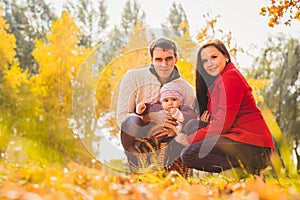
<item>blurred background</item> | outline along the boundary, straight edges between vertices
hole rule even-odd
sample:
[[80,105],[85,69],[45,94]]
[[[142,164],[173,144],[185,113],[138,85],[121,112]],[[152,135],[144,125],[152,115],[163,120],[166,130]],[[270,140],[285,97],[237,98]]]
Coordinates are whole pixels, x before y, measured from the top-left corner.
[[159,36],[171,37],[178,42],[180,58],[178,65],[181,75],[194,85],[194,76],[195,54],[200,43],[205,39],[218,38],[224,41],[228,47],[235,63],[252,85],[257,102],[267,119],[273,135],[282,150],[285,160],[299,170],[300,166],[300,118],[299,113],[300,103],[300,44],[299,1],[249,1],[227,0],[198,1],[186,0],[179,1],[113,0],[66,0],[62,1],[38,0],[1,0],[0,31],[1,42],[0,47],[0,149],[2,161],[24,163],[33,161],[47,165],[55,163],[63,164],[73,161],[91,166],[106,166],[117,169],[123,169],[125,165],[123,153],[119,143],[119,129],[115,120],[115,113],[119,82],[128,69],[145,66],[149,63],[147,48],[150,41]]

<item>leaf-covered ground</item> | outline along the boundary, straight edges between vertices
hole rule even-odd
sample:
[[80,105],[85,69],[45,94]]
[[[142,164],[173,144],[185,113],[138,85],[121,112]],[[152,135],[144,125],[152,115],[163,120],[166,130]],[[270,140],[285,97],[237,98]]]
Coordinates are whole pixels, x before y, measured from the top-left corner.
[[98,170],[72,163],[65,167],[39,167],[35,165],[19,165],[8,163],[2,163],[0,166],[0,199],[15,199],[30,200],[49,199],[61,200],[70,199],[74,200],[79,199],[107,199],[130,199],[145,200],[149,199],[154,200],[159,199],[166,200],[175,198],[179,200],[190,199],[235,199],[239,200],[243,199],[256,200],[260,199],[269,200],[283,200],[287,199],[295,200],[300,199],[300,179],[278,178],[262,178],[262,176],[255,177],[251,176],[245,179],[239,180],[220,175],[213,174],[209,174],[196,178],[190,178],[186,180],[174,172],[164,176],[161,174],[149,173],[142,175],[126,175],[119,173],[114,173],[104,170]]

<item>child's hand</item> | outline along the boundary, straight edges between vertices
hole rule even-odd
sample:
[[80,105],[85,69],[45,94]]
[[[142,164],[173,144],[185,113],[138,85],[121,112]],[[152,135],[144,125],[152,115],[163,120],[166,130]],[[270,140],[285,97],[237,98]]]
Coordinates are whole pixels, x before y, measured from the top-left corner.
[[180,109],[176,108],[170,108],[169,114],[172,115],[173,115]]
[[173,118],[178,120],[182,118],[183,118],[183,116],[181,112],[178,108],[171,108],[170,113],[171,114]]
[[201,121],[205,122],[209,122],[210,120],[210,115],[208,111],[206,111],[208,110],[204,111],[200,118]]
[[147,106],[143,103],[141,102],[137,104],[136,107],[136,112],[137,114],[141,114],[145,111],[146,107]]
[[184,118],[182,112],[177,108],[171,108],[170,112],[173,118],[181,122],[185,121],[184,120]]

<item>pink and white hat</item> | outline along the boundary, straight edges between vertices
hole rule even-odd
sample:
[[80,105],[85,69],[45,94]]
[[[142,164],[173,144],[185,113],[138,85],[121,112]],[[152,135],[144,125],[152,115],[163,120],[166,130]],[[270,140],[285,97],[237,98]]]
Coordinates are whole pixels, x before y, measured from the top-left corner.
[[169,83],[164,84],[160,91],[160,101],[161,101],[166,98],[174,98],[179,99],[179,100],[182,104],[183,98],[183,97],[180,91],[180,89],[178,85],[176,83],[172,82],[167,82]]

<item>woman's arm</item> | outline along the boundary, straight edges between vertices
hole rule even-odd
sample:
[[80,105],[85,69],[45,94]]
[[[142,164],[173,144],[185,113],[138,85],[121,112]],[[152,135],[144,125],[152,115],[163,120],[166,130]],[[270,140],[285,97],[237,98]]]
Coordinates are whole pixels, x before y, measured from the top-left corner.
[[208,126],[204,128],[200,129],[193,134],[188,136],[187,140],[191,143],[194,143],[202,140],[205,138],[214,137],[225,133],[229,131],[233,125],[236,118],[237,118],[240,106],[244,95],[246,91],[247,87],[242,78],[238,73],[234,72],[227,72],[221,79],[217,79],[215,85],[211,94],[211,103],[210,101],[211,109],[211,120]]

